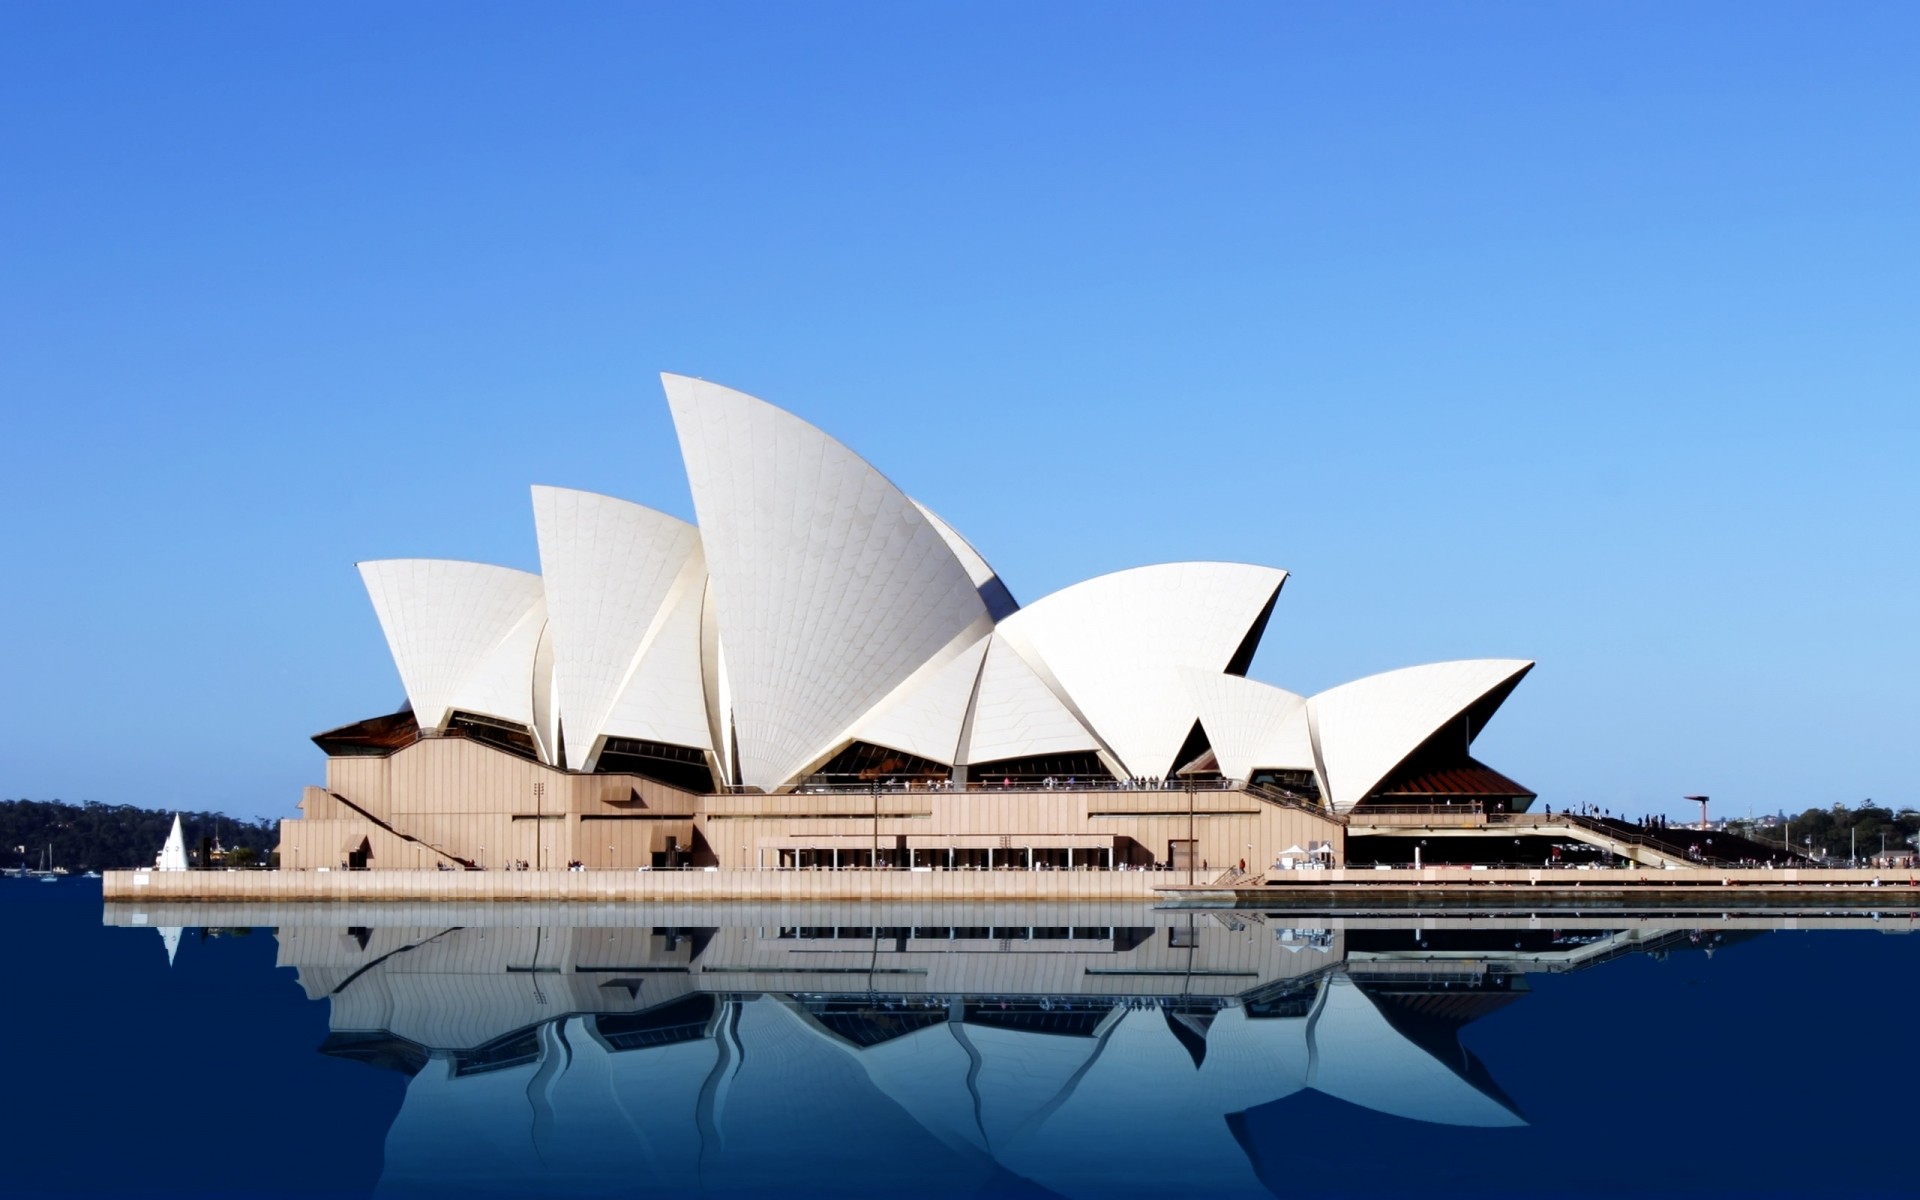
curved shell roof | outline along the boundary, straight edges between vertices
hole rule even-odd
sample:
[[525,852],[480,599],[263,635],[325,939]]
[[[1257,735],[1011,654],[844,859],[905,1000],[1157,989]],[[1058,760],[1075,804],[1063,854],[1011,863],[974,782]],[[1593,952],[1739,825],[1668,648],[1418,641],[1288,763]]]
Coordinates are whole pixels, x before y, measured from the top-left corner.
[[[624,500],[571,489],[535,486],[532,495],[547,610],[554,625],[554,687],[561,701],[568,768],[583,769],[594,760],[600,739],[609,734],[708,748],[698,682],[699,601],[706,581],[699,531],[691,524]],[[675,717],[681,707],[690,709],[693,720]],[[690,682],[694,687],[688,695],[676,685]],[[610,727],[619,703],[619,729]],[[636,692],[632,685],[643,677],[647,685]]]
[[1435,733],[1484,699],[1516,683],[1534,665],[1527,660],[1483,659],[1439,663],[1401,669],[1371,676],[1316,694],[1306,705],[1322,772],[1322,790],[1337,811],[1349,810],[1383,782],[1390,773]]
[[996,633],[985,657],[973,708],[964,763],[977,764],[1031,757],[1103,750],[1102,743],[1059,694],[1002,635]]
[[1274,686],[1236,676],[1186,669],[1181,676],[1225,778],[1245,781],[1258,767],[1312,771],[1316,769],[1304,697]]
[[420,727],[443,729],[453,709],[461,709],[533,726],[533,657],[545,620],[544,590],[539,575],[487,564],[441,559],[400,559],[363,562],[358,566]]
[[713,584],[725,650],[743,783],[772,791],[830,754],[860,718],[971,626],[991,619],[970,576],[934,523],[879,472],[823,432],[764,401],[703,381],[668,374],[663,378],[684,457]]
[[966,645],[954,654],[938,656],[868,715],[853,734],[860,740],[900,750],[938,763],[958,762],[965,719],[991,638],[985,636],[963,637]]
[[971,544],[940,516],[919,501],[914,501],[917,508],[931,522],[968,573],[993,619],[1000,620],[1018,610],[1019,605],[994,570]]
[[1487,716],[1530,665],[1515,659],[1442,664],[1367,678],[1308,699],[1242,677],[1287,576],[1278,568],[1223,562],[1173,563],[1125,570],[1076,584],[1021,609],[987,561],[951,526],[837,441],[799,418],[755,398],[699,379],[662,376],[685,461],[699,527],[621,499],[559,487],[534,487],[532,496],[542,575],[452,560],[410,559],[363,563],[360,569],[420,725],[437,729],[458,709],[527,726],[547,761],[591,771],[609,737],[704,750],[720,779],[769,792],[794,786],[851,741],[862,740],[956,767],[1093,752],[1117,775],[1167,776],[1197,721],[1230,779],[1263,767],[1315,769],[1332,804],[1350,809],[1432,734],[1470,709]]
[[1138,776],[1167,776],[1179,765],[1173,761],[1198,715],[1180,673],[1188,668],[1222,673],[1230,667],[1276,597],[1287,575],[1280,569],[1232,563],[1190,562],[1135,568],[1097,577],[1042,598],[1002,622],[999,631],[1032,661],[1041,662],[1129,773]]

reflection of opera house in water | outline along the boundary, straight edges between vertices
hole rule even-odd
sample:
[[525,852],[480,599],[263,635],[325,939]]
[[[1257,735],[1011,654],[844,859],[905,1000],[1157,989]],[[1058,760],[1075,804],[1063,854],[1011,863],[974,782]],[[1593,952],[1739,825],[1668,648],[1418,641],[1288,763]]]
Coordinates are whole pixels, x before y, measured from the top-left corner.
[[1261,1194],[1284,1185],[1284,1154],[1248,1135],[1247,1112],[1309,1090],[1394,1117],[1464,1126],[1518,1126],[1526,1121],[1455,1037],[1459,1028],[1525,993],[1525,971],[1561,970],[1660,942],[1645,931],[1521,929],[1288,928],[1255,914],[1204,914],[1112,906],[767,911],[716,907],[675,913],[681,928],[613,924],[633,915],[605,911],[559,919],[609,922],[568,928],[532,924],[469,928],[328,928],[324,911],[280,910],[280,964],[294,966],[309,997],[331,1003],[326,1053],[404,1072],[412,1079],[387,1141],[383,1187],[389,1190],[606,1190],[622,1183],[725,1192],[825,1188],[835,1172],[851,1173],[834,1191],[898,1190],[904,1172],[926,1174],[925,1190],[967,1193],[1033,1186],[1073,1197],[1133,1190],[1154,1179],[1221,1194]]

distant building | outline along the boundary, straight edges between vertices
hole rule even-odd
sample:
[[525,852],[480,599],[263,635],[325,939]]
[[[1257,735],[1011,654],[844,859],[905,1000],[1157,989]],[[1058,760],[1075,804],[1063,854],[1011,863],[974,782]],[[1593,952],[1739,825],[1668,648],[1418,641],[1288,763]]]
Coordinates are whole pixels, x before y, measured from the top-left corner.
[[1287,577],[1279,568],[1210,561],[1147,566],[1095,578],[1022,607],[987,561],[954,529],[824,432],[760,400],[701,380],[664,376],[699,521],[698,527],[621,499],[542,485],[532,489],[541,574],[470,562],[409,559],[359,566],[407,694],[409,707],[316,736],[328,759],[326,787],[306,789],[301,818],[282,823],[283,868],[436,866],[1040,868],[1265,867],[1287,846],[1342,845],[1342,817],[1369,806],[1450,802],[1523,812],[1534,793],[1471,757],[1470,745],[1533,664],[1512,658],[1441,663],[1377,675],[1306,697],[1244,677]]

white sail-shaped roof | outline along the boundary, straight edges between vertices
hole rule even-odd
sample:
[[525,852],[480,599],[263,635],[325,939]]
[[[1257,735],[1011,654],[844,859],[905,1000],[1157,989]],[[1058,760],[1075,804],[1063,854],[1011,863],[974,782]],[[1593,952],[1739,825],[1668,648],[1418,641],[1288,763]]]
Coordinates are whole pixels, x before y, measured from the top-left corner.
[[701,602],[700,631],[701,676],[705,698],[705,713],[708,724],[710,742],[723,782],[730,785],[738,782],[732,751],[732,703],[719,636],[719,623],[713,588],[710,580]]
[[1309,698],[1307,708],[1327,800],[1337,811],[1346,812],[1376,788],[1429,737],[1491,693],[1515,683],[1534,665],[1525,660],[1487,659],[1438,663],[1386,672],[1344,684]]
[[913,754],[948,766],[957,762],[964,721],[990,640],[987,636],[976,636],[956,653],[934,661],[907,681],[858,725],[854,735],[857,739]]
[[974,764],[1046,755],[1103,750],[1099,740],[1011,645],[996,632],[987,651],[972,712],[964,762]]
[[[538,731],[538,711],[548,706],[535,700],[537,690],[544,684],[536,665],[547,624],[545,601],[541,596],[482,659],[451,696],[450,708],[500,718]],[[551,758],[547,747],[542,746],[543,757]]]
[[543,620],[541,633],[533,655],[532,708],[534,734],[543,761],[562,766],[557,749],[561,745],[560,714],[554,685],[555,657],[552,620]]
[[1092,728],[1134,776],[1166,776],[1179,765],[1173,761],[1198,716],[1179,674],[1184,667],[1219,672],[1228,669],[1270,608],[1287,574],[1279,569],[1232,563],[1194,562],[1143,567],[1098,577],[1044,597],[1004,620],[998,630],[1030,659],[1042,662]]
[[364,562],[359,568],[418,723],[424,729],[443,728],[453,709],[462,708],[532,726],[533,657],[544,618],[544,597],[540,576],[499,566],[439,559],[401,559]]
[[1277,687],[1239,676],[1188,669],[1181,676],[1223,775],[1229,779],[1247,781],[1256,767],[1312,771],[1316,769],[1304,697]]
[[839,443],[801,419],[743,393],[691,378],[666,374],[663,380],[680,441],[715,592],[743,784],[768,790],[782,788],[837,747],[863,715],[988,612],[975,585],[935,524],[879,472]]
[[[590,492],[535,486],[533,502],[548,615],[554,626],[554,685],[559,697],[568,768],[585,769],[595,760],[602,738],[610,734],[708,748],[699,669],[699,605],[705,574],[699,532],[690,524],[636,504]],[[630,699],[620,707],[620,730],[610,724],[624,692]],[[631,687],[643,673],[648,687]]]
[[976,549],[946,521],[922,503],[914,501],[917,508],[931,522],[969,574],[994,620],[1004,619],[1019,607],[1004,583]]
[[701,618],[707,583],[702,560],[691,560],[670,591],[656,628],[642,644],[638,661],[608,716],[601,731],[606,735],[667,743],[705,750],[713,749],[706,705],[701,652]]
[[180,816],[176,812],[170,832],[156,859],[156,869],[163,871],[188,871],[188,864]]

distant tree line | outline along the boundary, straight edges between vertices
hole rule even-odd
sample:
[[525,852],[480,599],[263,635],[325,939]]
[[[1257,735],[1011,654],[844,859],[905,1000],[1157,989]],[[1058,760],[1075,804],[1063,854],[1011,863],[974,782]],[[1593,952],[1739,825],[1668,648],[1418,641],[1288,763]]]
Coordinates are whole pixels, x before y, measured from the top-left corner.
[[[52,864],[75,872],[151,866],[170,832],[175,810],[153,810],[124,805],[23,800],[0,800],[0,864],[40,866],[50,843]],[[197,868],[202,838],[217,840],[226,853],[222,866],[249,866],[269,863],[278,839],[278,819],[245,820],[218,813],[181,810],[179,814],[190,859]]]
[[1779,845],[1784,837],[1790,838],[1794,851],[1810,852],[1819,858],[1844,859],[1854,852],[1863,860],[1880,854],[1883,841],[1887,854],[1912,852],[1920,842],[1920,812],[1908,806],[1897,810],[1868,801],[1854,808],[1838,803],[1827,809],[1810,808],[1797,815],[1778,814],[1770,826],[1744,820],[1729,821],[1730,830],[1764,844]]

